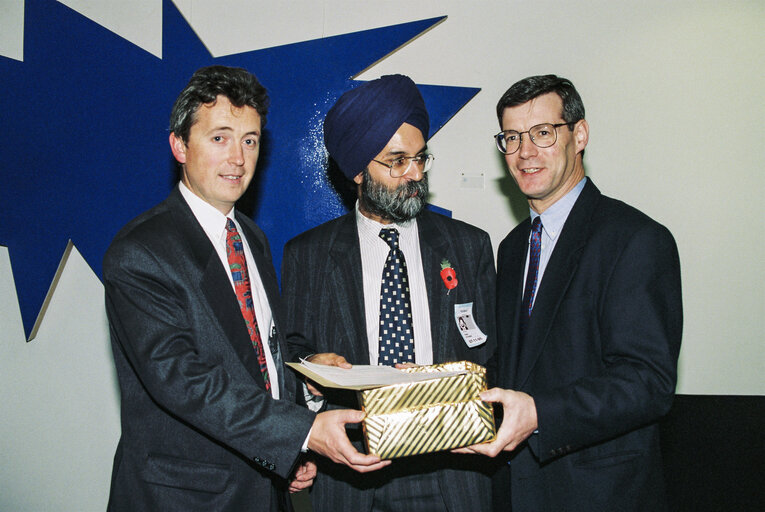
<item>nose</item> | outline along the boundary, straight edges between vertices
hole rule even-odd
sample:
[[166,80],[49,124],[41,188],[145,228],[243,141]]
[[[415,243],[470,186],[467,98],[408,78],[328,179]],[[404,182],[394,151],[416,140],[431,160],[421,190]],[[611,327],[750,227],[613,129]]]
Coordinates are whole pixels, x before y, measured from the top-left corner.
[[244,165],[244,160],[243,151],[244,151],[240,144],[232,144],[232,147],[230,151],[229,157],[229,161],[236,166],[240,166]]
[[409,164],[406,171],[402,177],[403,178],[409,181],[420,181],[424,178],[425,172],[425,163],[418,165],[414,159],[410,159]]
[[521,136],[521,141],[520,146],[518,151],[520,158],[525,159],[531,157],[535,155],[537,151],[537,146],[532,142],[530,133],[526,133]]
[[403,177],[410,181],[421,181],[425,175],[424,170],[417,165],[410,161],[410,167],[406,173]]

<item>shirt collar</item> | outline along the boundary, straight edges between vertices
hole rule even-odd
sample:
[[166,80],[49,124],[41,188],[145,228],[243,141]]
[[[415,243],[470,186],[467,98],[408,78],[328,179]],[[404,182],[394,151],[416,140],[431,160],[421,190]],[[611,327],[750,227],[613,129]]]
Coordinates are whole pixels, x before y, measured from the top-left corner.
[[543,231],[550,240],[556,240],[560,233],[570,212],[584,187],[588,178],[583,178],[578,184],[564,196],[548,208],[540,215],[530,208],[531,221],[533,222],[535,218],[541,216],[541,220],[543,227]]
[[234,207],[229,211],[227,215],[224,215],[214,207],[193,193],[183,182],[179,182],[179,188],[182,195],[197,220],[210,239],[215,240],[225,240],[226,234],[226,223],[229,218],[234,219]]
[[383,224],[367,217],[362,214],[359,209],[359,202],[357,199],[355,207],[356,222],[358,229],[362,236],[379,238],[380,230],[384,228],[396,228],[399,232],[401,236],[406,236],[417,230],[416,219],[413,219],[399,223]]

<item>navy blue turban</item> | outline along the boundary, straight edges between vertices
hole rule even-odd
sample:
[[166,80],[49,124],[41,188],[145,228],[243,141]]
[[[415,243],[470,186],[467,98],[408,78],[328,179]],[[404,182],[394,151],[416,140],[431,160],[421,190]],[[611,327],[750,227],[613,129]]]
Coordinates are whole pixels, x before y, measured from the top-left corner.
[[378,79],[367,82],[343,94],[328,112],[324,122],[324,141],[330,155],[335,161],[344,175],[350,179],[358,175],[387,144],[402,124],[407,123],[419,129],[427,141],[429,130],[429,117],[422,97],[417,87],[409,77],[402,75],[385,75]]

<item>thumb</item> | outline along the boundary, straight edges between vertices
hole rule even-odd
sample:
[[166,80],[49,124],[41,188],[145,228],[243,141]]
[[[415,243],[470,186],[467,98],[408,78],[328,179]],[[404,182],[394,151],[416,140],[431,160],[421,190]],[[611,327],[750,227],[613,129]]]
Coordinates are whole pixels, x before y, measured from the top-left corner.
[[343,413],[338,417],[342,423],[359,423],[364,419],[365,415],[363,411],[348,409],[340,411]]
[[481,392],[479,396],[480,396],[481,400],[488,402],[496,402],[501,401],[502,389],[494,387],[486,391]]

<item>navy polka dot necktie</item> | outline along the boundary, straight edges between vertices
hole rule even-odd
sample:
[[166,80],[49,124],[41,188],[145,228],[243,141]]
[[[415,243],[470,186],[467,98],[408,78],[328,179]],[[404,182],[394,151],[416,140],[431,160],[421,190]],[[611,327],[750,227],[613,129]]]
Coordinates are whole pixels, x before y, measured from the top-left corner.
[[382,275],[380,300],[379,347],[379,353],[378,364],[392,366],[397,363],[414,362],[414,345],[410,296],[406,262],[403,254],[399,247],[399,232],[394,228],[382,228],[379,235],[390,247]]

